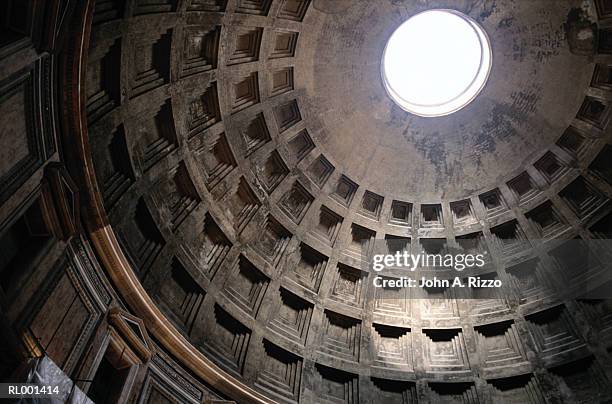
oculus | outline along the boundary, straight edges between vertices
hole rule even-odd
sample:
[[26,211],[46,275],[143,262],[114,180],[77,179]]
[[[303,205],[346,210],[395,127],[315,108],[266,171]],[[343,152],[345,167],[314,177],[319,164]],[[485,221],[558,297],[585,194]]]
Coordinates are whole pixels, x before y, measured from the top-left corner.
[[384,51],[381,65],[384,87],[395,103],[405,110],[416,115],[426,117],[444,116],[458,111],[473,101],[486,84],[492,64],[492,54],[489,39],[482,27],[468,16],[453,10],[435,9],[414,15],[397,28],[388,41]]

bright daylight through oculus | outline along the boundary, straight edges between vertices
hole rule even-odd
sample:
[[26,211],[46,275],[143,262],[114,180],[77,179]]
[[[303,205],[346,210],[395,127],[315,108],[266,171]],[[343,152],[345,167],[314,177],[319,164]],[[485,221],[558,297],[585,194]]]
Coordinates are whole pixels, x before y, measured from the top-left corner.
[[490,44],[486,33],[476,22],[467,16],[453,10],[431,10],[413,16],[401,25],[392,35],[388,42],[383,55],[382,68],[383,79],[387,92],[395,102],[405,110],[420,116],[431,117],[447,115],[457,111],[471,102],[479,93],[487,81],[492,61]]

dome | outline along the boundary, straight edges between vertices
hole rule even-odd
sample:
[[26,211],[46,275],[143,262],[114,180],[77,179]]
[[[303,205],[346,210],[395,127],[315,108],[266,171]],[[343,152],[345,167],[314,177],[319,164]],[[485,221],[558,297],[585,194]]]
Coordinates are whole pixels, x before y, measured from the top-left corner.
[[[612,158],[609,123],[612,94],[612,2],[605,0],[509,1],[377,0],[102,0],[33,2],[5,1],[0,50],[1,166],[0,209],[0,310],[4,327],[0,340],[12,350],[0,372],[5,380],[70,385],[72,396],[95,402],[310,402],[607,402],[612,396],[608,369],[612,316],[607,280],[612,232]],[[402,265],[402,258],[435,259]]]

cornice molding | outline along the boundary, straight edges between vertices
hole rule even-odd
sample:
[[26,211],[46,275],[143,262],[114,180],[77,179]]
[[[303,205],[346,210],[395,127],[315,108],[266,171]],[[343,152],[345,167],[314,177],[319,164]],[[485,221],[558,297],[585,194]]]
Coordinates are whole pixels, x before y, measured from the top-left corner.
[[267,398],[223,371],[192,345],[170,322],[157,307],[141,285],[122,250],[111,226],[104,208],[100,190],[96,178],[89,143],[85,104],[85,78],[94,1],[88,0],[78,4],[73,16],[62,62],[61,76],[63,92],[63,136],[62,140],[68,169],[80,190],[82,210],[85,228],[106,272],[119,292],[135,315],[142,319],[148,332],[152,335],[173,355],[184,365],[212,386],[237,401],[244,403],[266,403],[270,402]]

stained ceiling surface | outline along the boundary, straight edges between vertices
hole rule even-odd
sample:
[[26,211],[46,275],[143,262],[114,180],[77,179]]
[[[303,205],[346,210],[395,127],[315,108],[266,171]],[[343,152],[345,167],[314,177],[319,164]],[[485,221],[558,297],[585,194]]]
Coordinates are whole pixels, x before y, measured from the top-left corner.
[[304,114],[322,148],[348,176],[377,192],[425,202],[434,202],[443,198],[460,199],[491,187],[520,173],[521,168],[556,140],[570,124],[581,104],[593,73],[593,65],[586,57],[571,55],[563,30],[570,10],[581,2],[558,0],[553,8],[547,1],[477,2],[434,2],[442,8],[447,5],[474,17],[489,35],[493,52],[493,65],[488,83],[475,101],[463,110],[446,117],[427,119],[408,114],[395,105],[387,95],[381,81],[380,61],[386,42],[393,31],[409,17],[433,6],[419,1],[353,1],[343,12],[334,14],[312,13],[302,34],[296,81],[302,88]]

